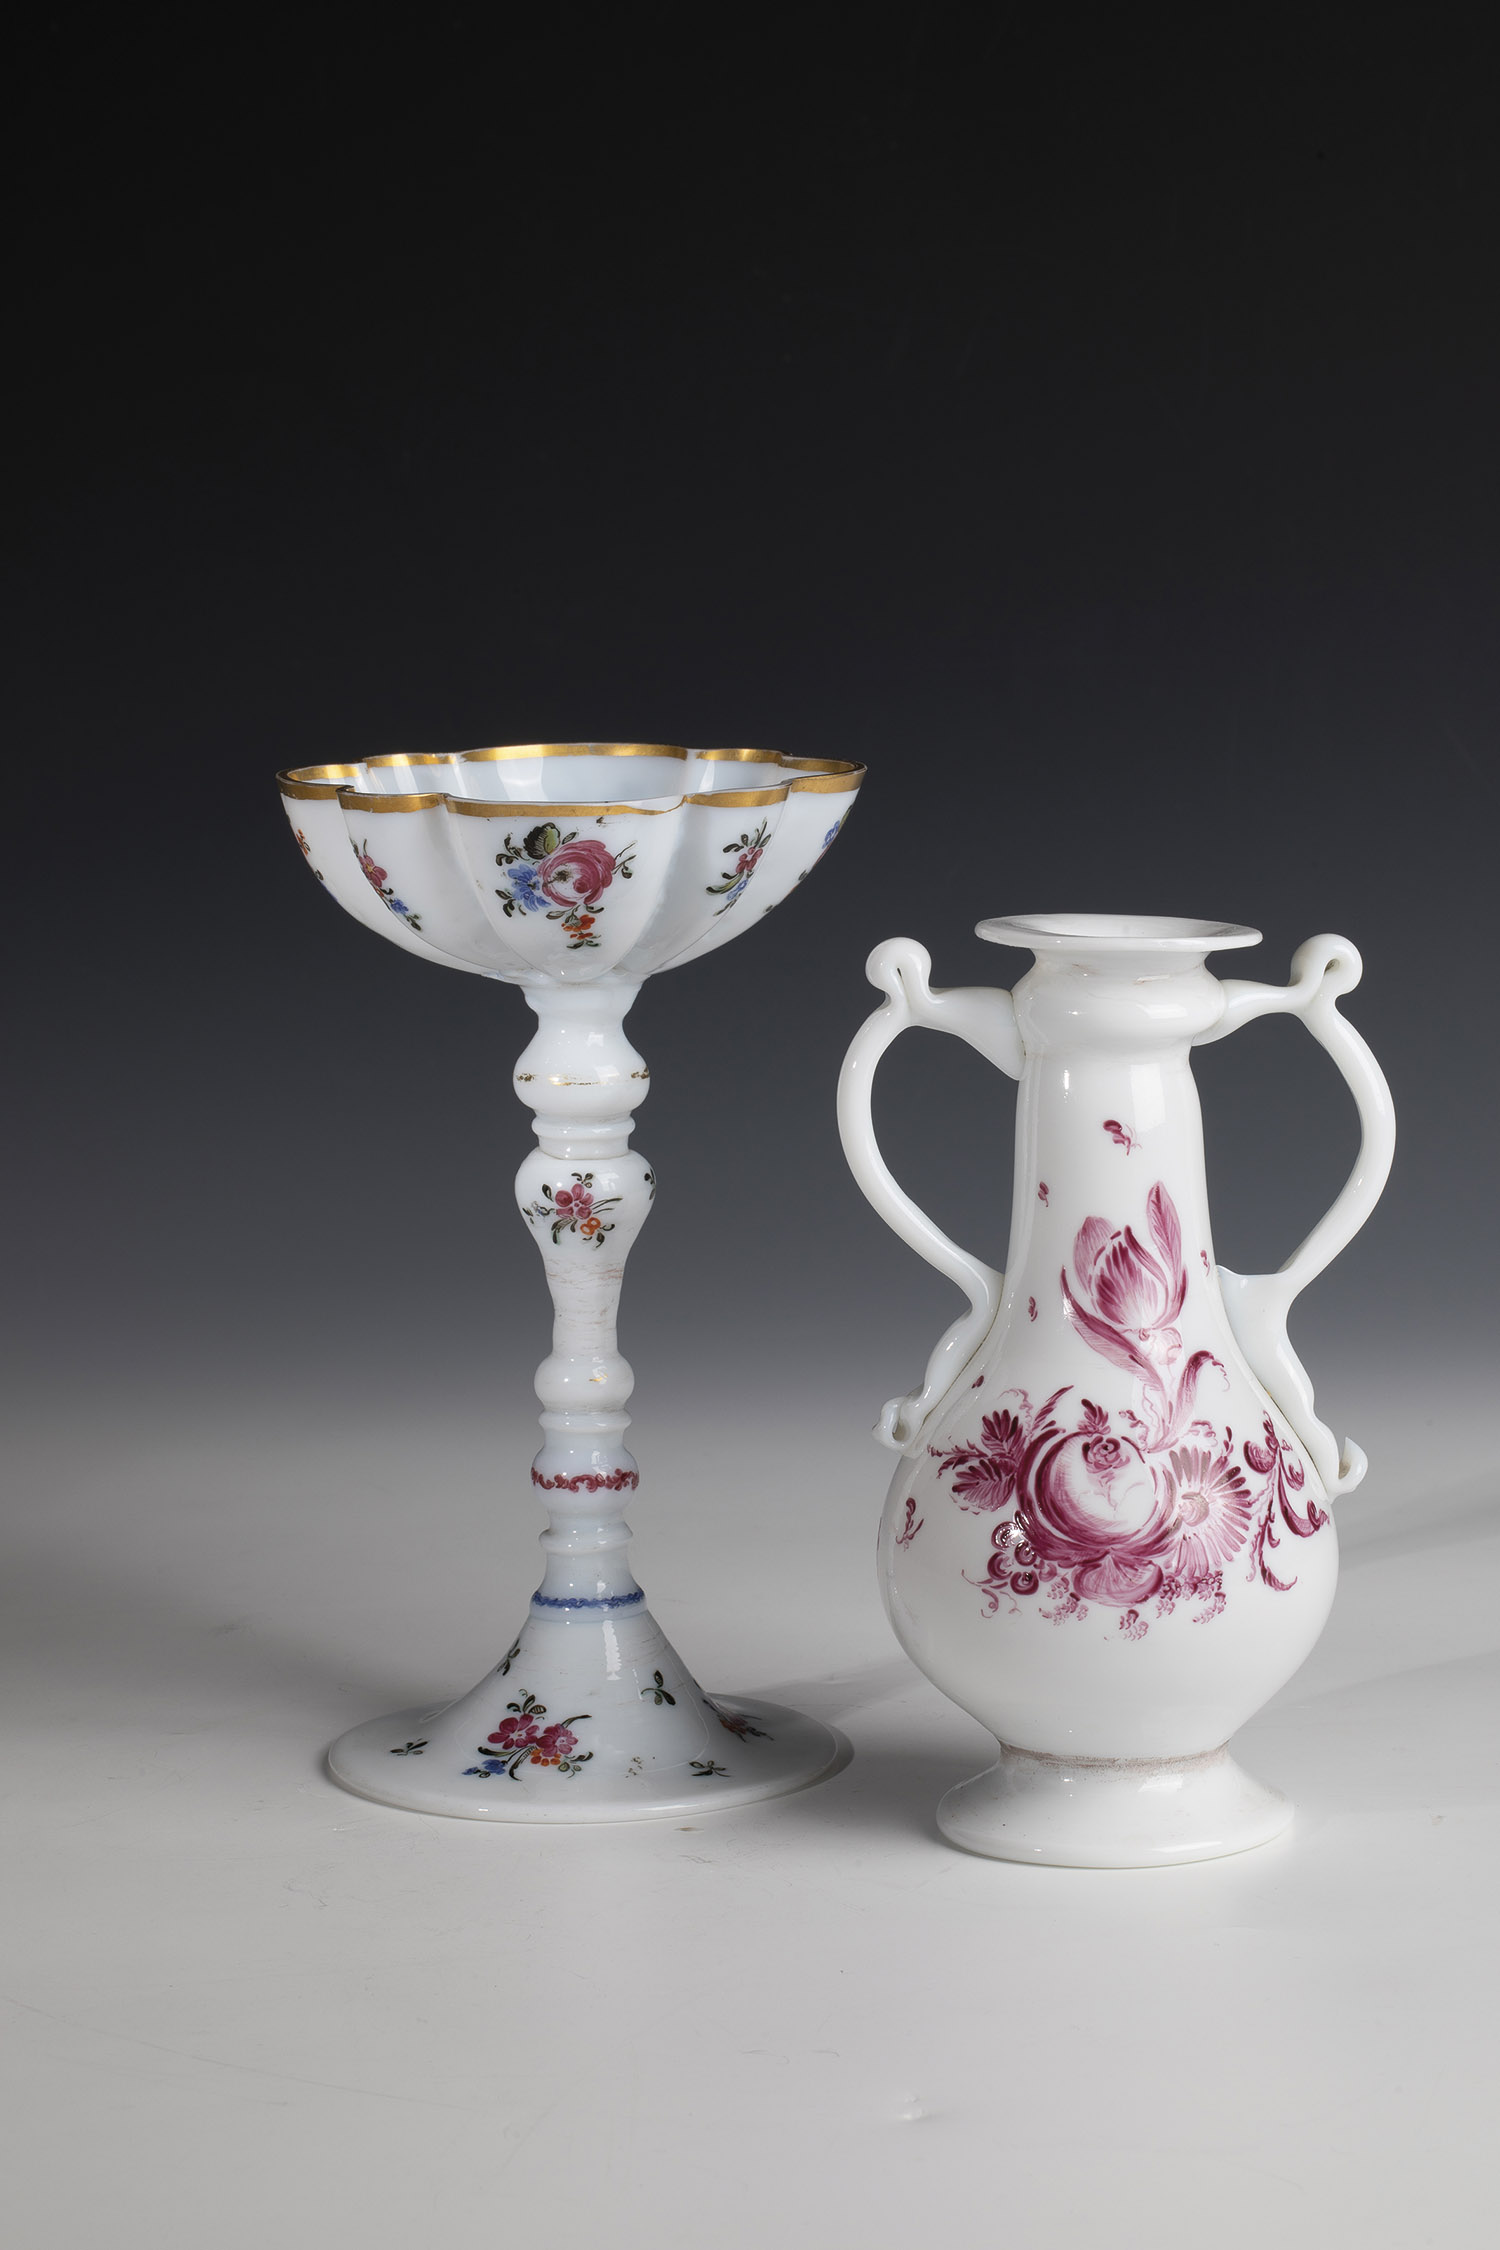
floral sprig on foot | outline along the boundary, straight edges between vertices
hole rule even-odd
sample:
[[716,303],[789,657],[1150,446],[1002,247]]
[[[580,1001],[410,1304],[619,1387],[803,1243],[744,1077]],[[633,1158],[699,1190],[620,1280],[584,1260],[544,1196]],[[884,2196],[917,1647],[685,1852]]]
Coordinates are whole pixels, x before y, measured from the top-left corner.
[[544,1182],[539,1201],[521,1207],[524,1218],[550,1225],[553,1243],[557,1245],[564,1230],[576,1233],[597,1248],[602,1246],[604,1236],[613,1231],[614,1223],[599,1216],[601,1212],[619,1204],[621,1196],[597,1197],[593,1191],[594,1173],[572,1173],[572,1185],[555,1189]]
[[695,1778],[703,1778],[722,1777],[727,1775],[729,1769],[710,1760],[697,1759],[690,1761],[690,1769]]
[[575,1727],[591,1715],[579,1713],[564,1721],[543,1726],[547,1708],[529,1693],[506,1706],[509,1714],[479,1747],[480,1764],[465,1769],[465,1776],[491,1777],[503,1774],[514,1780],[526,1764],[555,1769],[565,1775],[573,1775],[594,1756],[592,1752],[578,1752]]
[[560,925],[571,952],[600,945],[596,930],[602,896],[616,878],[631,879],[634,844],[615,854],[598,838],[562,831],[550,820],[529,830],[518,845],[508,833],[495,863],[507,871],[507,883],[495,889],[507,918],[539,912]]
[[711,1710],[725,1729],[738,1738],[754,1737],[770,1740],[775,1739],[767,1731],[754,1725],[745,1714],[724,1707],[713,1698],[705,1696],[703,1700],[707,1708]]
[[768,836],[768,822],[763,818],[754,831],[745,833],[722,848],[725,853],[737,854],[734,866],[721,881],[705,887],[709,895],[725,894],[723,905],[716,909],[716,915],[726,911],[735,904],[746,888],[763,854]]
[[369,851],[367,838],[362,846],[354,845],[351,838],[351,846],[367,880],[389,909],[400,918],[413,930],[420,933],[421,927],[420,917],[398,897],[389,882],[386,870],[377,865]]

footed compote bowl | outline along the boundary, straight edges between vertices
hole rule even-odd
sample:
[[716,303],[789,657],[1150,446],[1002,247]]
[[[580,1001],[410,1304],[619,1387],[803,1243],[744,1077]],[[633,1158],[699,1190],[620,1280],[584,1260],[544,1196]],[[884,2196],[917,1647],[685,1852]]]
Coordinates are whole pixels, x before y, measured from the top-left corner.
[[657,1625],[629,1568],[625,1501],[640,1479],[623,1439],[634,1376],[615,1344],[623,1263],[656,1193],[652,1169],[627,1145],[650,1075],[622,1029],[644,977],[707,953],[749,927],[790,892],[834,840],[865,774],[862,766],[748,750],[697,751],[643,744],[509,745],[457,755],[399,754],[283,772],[278,784],[298,843],[319,881],[360,921],[421,958],[521,986],[538,1027],[513,1076],[540,1143],[516,1175],[517,1202],[541,1254],[554,1306],[553,1349],[536,1374],[544,1440],[530,1473],[548,1511],[543,1579],[501,1661],[471,1692],[436,1710],[406,1711],[353,1728],[328,1752],[331,1774],[353,1792],[397,1806],[476,1819],[569,1822],[637,1819],[738,1804],[800,1788],[836,1767],[845,1752],[830,1728],[776,1704],[706,1695]]

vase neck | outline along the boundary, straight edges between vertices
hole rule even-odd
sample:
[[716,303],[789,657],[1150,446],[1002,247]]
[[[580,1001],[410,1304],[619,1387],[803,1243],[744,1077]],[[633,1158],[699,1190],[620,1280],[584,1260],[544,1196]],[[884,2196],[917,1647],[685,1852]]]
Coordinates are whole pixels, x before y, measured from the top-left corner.
[[1145,952],[1137,955],[1116,948],[1093,955],[1081,946],[1075,954],[1041,956],[1013,990],[1016,1018],[1027,1057],[1103,1054],[1153,1056],[1182,1051],[1217,1023],[1226,1004],[1223,986],[1204,966],[1204,955],[1163,959]]
[[1068,1042],[1028,1049],[1018,1100],[1015,1183],[1007,1280],[1023,1301],[1032,1293],[1043,1308],[1055,1301],[1058,1272],[1069,1262],[1078,1230],[1089,1220],[1111,1229],[1132,1227],[1143,1242],[1150,1194],[1165,1191],[1175,1208],[1185,1265],[1195,1277],[1213,1263],[1201,1113],[1186,1034],[1179,1027],[1179,1008],[1193,1012],[1174,994],[1166,1021],[1128,1029],[1116,1015],[1103,1031],[1085,1022]]

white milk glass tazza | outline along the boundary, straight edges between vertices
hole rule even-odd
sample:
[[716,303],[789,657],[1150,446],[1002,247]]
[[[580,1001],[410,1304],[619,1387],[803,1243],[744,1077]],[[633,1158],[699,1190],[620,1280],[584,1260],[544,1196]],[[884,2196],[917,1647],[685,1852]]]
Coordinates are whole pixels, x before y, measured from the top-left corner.
[[474,1689],[442,1709],[402,1712],[355,1727],[328,1752],[333,1777],[356,1793],[399,1807],[476,1819],[567,1823],[638,1819],[734,1805],[795,1790],[834,1769],[847,1753],[830,1728],[775,1704],[706,1694],[661,1632],[629,1567],[625,1502],[640,1480],[623,1440],[633,1376],[615,1341],[623,1264],[656,1193],[652,1169],[628,1142],[650,1073],[623,1033],[623,1020],[647,975],[696,959],[751,927],[803,879],[835,839],[865,774],[862,766],[747,749],[695,751],[653,744],[514,744],[456,755],[399,754],[283,772],[278,781],[293,833],[314,875],[358,921],[422,959],[519,986],[538,1026],[513,1075],[518,1096],[534,1111],[538,1146],[517,1173],[516,1200],[541,1254],[554,1308],[553,1349],[536,1374],[544,1437],[530,1474],[548,1514],[543,1578],[502,1660]]

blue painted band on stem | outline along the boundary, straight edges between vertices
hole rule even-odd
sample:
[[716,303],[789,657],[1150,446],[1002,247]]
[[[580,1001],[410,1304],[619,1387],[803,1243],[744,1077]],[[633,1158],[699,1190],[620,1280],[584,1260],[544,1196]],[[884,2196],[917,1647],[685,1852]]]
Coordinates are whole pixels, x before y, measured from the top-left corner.
[[537,1591],[532,1597],[532,1605],[564,1610],[612,1610],[644,1601],[644,1590],[638,1588],[629,1594],[597,1598],[551,1597]]

